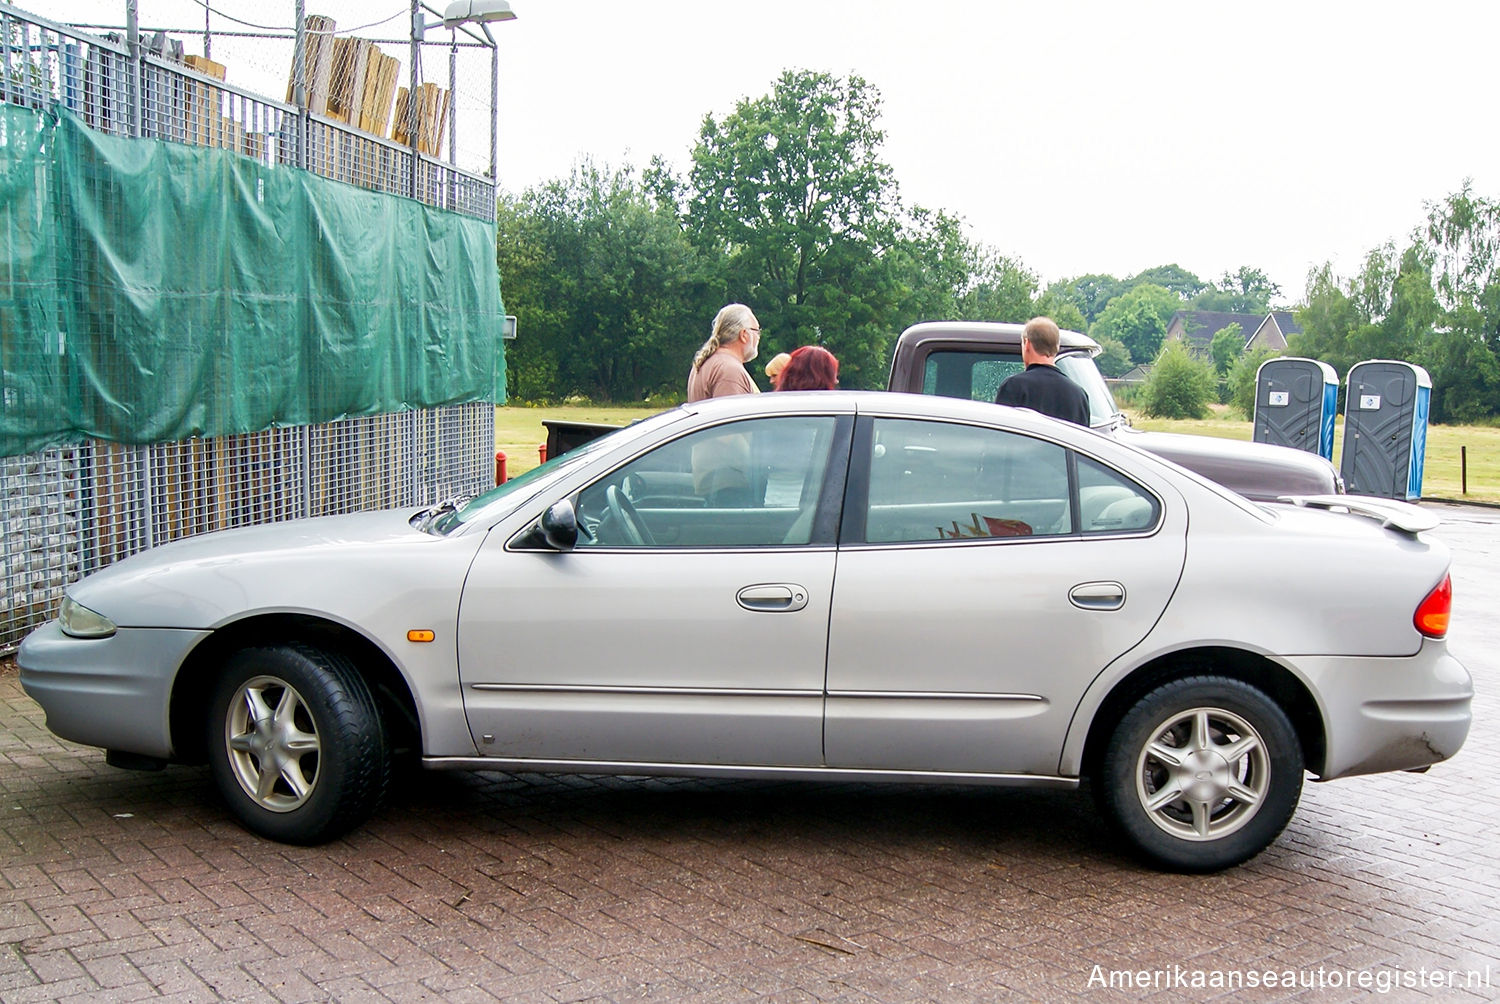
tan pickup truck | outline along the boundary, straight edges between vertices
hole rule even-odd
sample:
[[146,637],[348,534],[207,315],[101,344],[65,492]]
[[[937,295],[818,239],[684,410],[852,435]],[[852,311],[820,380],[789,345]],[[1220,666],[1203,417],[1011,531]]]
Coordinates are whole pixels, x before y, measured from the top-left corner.
[[[1270,501],[1289,495],[1327,495],[1344,491],[1337,469],[1322,457],[1284,447],[1211,437],[1140,431],[1130,427],[1093,360],[1101,347],[1085,335],[1063,330],[1057,361],[1058,369],[1083,388],[1089,397],[1091,426],[1099,432],[1172,461],[1251,498]],[[1023,325],[990,322],[951,321],[919,323],[903,331],[894,348],[887,390],[994,401],[1000,381],[1024,368],[1019,354]]]

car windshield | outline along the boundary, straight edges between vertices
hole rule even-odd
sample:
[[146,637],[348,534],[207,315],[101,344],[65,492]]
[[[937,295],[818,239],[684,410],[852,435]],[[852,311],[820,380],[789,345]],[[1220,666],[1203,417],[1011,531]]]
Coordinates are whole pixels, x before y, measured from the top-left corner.
[[495,503],[512,496],[517,504],[529,497],[533,486],[537,486],[563,471],[571,468],[596,452],[608,449],[617,443],[620,435],[628,430],[639,431],[644,428],[676,421],[686,414],[679,408],[644,419],[549,459],[544,463],[473,498],[457,508],[438,517],[431,525],[432,532],[445,535],[474,520]]
[[1090,425],[1094,427],[1109,425],[1119,418],[1119,409],[1102,375],[1091,356],[1081,352],[1059,354],[1056,367],[1086,391],[1090,408]]

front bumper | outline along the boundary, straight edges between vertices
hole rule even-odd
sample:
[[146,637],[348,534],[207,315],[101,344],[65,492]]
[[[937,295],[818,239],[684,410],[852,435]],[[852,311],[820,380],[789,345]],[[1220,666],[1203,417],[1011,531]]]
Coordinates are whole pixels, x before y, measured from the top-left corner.
[[1326,731],[1326,752],[1322,766],[1309,765],[1322,781],[1347,776],[1426,767],[1455,755],[1465,741],[1471,724],[1472,679],[1464,666],[1449,653],[1443,641],[1427,641],[1414,657],[1399,658],[1322,657],[1296,660],[1320,696]]
[[106,749],[166,759],[173,755],[169,723],[171,689],[177,670],[190,651],[210,633],[196,630],[122,628],[106,639],[78,639],[64,635],[55,620],[33,631],[23,642],[17,654],[22,689],[44,709],[47,727],[60,738]]

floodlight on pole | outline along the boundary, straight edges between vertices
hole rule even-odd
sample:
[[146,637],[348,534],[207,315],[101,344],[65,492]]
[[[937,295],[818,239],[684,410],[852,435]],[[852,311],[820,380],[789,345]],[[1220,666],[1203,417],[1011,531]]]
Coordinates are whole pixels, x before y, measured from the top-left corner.
[[507,0],[455,0],[445,9],[441,23],[444,27],[453,28],[466,23],[475,23],[480,24],[513,20],[517,17]]
[[[498,141],[497,137],[498,47],[489,29],[489,23],[515,20],[517,16],[507,0],[455,0],[446,7],[440,20],[425,21],[423,10],[435,15],[437,11],[423,0],[411,0],[411,42],[410,83],[408,102],[408,141],[413,149],[410,176],[410,195],[417,197],[420,173],[417,127],[418,114],[416,97],[420,81],[420,56],[425,32],[440,26],[456,32],[461,30],[473,37],[478,38],[465,26],[475,25],[484,32],[484,41],[491,50],[491,98],[490,177],[497,177]],[[450,161],[456,162],[456,102],[450,105],[448,116]],[[450,46],[450,94],[456,87],[456,44]]]

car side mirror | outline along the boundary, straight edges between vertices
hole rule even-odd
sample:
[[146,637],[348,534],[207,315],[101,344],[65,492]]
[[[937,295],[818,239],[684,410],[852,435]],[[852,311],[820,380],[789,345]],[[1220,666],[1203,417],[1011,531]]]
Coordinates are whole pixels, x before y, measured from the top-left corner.
[[564,499],[555,503],[544,512],[540,520],[540,528],[543,539],[548,546],[559,551],[571,551],[576,546],[578,538],[578,525],[575,511],[570,500]]

